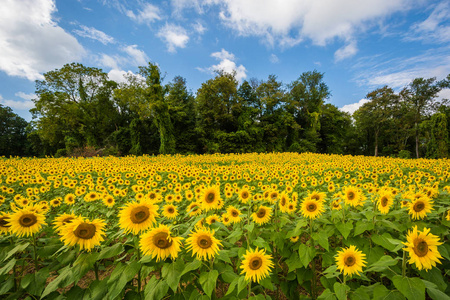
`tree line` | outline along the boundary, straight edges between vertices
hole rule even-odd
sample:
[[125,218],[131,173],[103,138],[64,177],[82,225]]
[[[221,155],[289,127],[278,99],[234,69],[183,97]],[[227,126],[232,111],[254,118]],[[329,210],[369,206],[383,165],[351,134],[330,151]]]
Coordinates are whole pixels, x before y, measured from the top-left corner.
[[159,67],[153,63],[140,67],[137,74],[127,73],[123,83],[114,82],[100,69],[72,63],[44,74],[44,79],[36,82],[35,108],[31,109],[33,120],[28,123],[7,107],[0,105],[0,155],[11,156],[65,156],[95,154],[110,155],[233,153],[281,151],[384,156],[448,158],[450,108],[446,99],[439,100],[438,95],[441,90],[450,87],[450,74],[443,80],[416,78],[398,94],[387,85],[367,94],[368,102],[361,106],[352,116],[326,101],[332,94],[324,81],[324,74],[315,70],[302,73],[297,79],[287,85],[280,82],[275,75],[271,75],[265,80],[251,79],[239,83],[234,74],[220,72],[202,84],[195,94],[190,91],[184,78],[177,76],[167,83]]

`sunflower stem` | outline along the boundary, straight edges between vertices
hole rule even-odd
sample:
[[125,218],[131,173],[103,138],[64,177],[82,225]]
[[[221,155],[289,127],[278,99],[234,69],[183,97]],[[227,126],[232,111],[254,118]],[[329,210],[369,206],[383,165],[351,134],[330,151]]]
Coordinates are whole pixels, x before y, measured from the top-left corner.
[[[138,276],[137,281],[138,279],[137,286],[137,290],[140,299],[142,298],[141,295],[141,265],[140,263],[138,272]],[[137,254],[137,258],[138,262],[140,261],[141,257],[141,255],[139,245],[139,237],[137,236],[135,240],[135,249]]]
[[247,298],[249,299],[251,295],[251,289],[252,281],[251,279],[248,285],[248,297]]
[[[316,288],[317,282],[316,284],[317,277],[315,268],[316,263],[315,256],[312,260],[312,271],[313,275],[312,282],[312,295],[311,295],[313,299],[316,299]],[[314,250],[313,228],[313,222],[311,217],[310,220],[310,225],[310,248],[311,246]]]
[[94,268],[96,280],[99,281],[99,276],[98,272],[99,266],[98,268],[98,264],[97,260],[94,264]]
[[34,256],[35,272],[39,271],[38,270],[38,266],[37,251],[37,241],[35,235],[33,234],[32,236],[34,252]]
[[407,251],[403,250],[403,254],[402,269],[402,276],[405,277],[406,275],[406,252]]

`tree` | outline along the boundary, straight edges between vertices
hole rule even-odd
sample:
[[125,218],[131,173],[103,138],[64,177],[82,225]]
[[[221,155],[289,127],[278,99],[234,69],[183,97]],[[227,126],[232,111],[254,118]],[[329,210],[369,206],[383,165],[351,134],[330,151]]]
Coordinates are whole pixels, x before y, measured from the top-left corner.
[[346,147],[349,143],[348,139],[352,125],[351,117],[348,113],[340,111],[337,107],[331,104],[325,104],[322,109],[322,113],[320,117],[320,125],[321,123],[320,132],[321,140],[318,144],[318,151],[321,153],[327,153],[342,154],[346,153]]
[[445,101],[437,101],[438,94],[444,86],[444,81],[440,82],[436,81],[436,78],[431,78],[427,79],[421,78],[416,78],[406,87],[402,90],[400,94],[402,98],[408,105],[412,114],[412,122],[414,125],[415,147],[416,157],[419,158],[419,138],[421,133],[420,126],[421,122],[427,117],[433,114]]
[[79,63],[65,64],[61,69],[50,71],[44,74],[44,80],[36,82],[36,93],[35,108],[31,110],[35,119],[37,132],[42,141],[58,148],[87,145],[92,146],[101,146],[106,138],[114,129],[114,123],[117,115],[117,111],[111,97],[113,89],[118,85],[114,82],[108,80],[107,74],[96,68],[86,67]]
[[26,151],[27,139],[27,130],[26,130],[28,123],[22,118],[13,112],[11,108],[0,104],[0,156],[20,156],[25,155]]

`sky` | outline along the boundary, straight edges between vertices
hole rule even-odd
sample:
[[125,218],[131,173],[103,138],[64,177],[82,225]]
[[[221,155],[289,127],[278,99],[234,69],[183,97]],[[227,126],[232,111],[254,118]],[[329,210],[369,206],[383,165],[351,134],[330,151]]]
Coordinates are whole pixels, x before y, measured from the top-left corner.
[[[113,80],[121,82],[125,73],[138,71],[138,66],[145,66],[149,61],[158,64],[168,84],[176,75],[184,77],[190,90],[195,94],[201,84],[214,77],[214,70],[235,71],[239,82],[253,78],[265,81],[272,73],[286,86],[297,79],[303,72],[316,70],[324,74],[324,80],[331,92],[331,97],[325,101],[351,113],[366,101],[365,96],[375,89],[387,85],[399,91],[417,77],[444,79],[450,72],[450,1],[446,0],[195,0],[172,0],[160,1],[126,0],[0,0],[2,15],[0,19],[0,104],[11,107],[15,113],[30,121],[36,80],[42,80],[45,72],[61,68],[66,63],[79,62],[86,66],[101,68]],[[441,97],[450,98],[450,89],[441,91]]]

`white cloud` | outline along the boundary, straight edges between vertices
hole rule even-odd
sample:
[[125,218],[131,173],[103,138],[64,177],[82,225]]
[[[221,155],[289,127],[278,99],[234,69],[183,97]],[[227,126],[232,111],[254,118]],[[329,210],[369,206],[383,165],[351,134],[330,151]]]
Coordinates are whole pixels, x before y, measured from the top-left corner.
[[404,40],[421,40],[433,43],[444,43],[450,41],[450,27],[449,23],[450,17],[450,3],[443,1],[434,7],[433,11],[427,19],[421,22],[416,23],[412,25],[410,30]]
[[219,52],[215,52],[210,55],[220,61],[217,65],[213,65],[210,67],[205,69],[203,68],[197,68],[198,70],[206,72],[213,73],[216,71],[222,71],[231,74],[235,73],[236,79],[240,81],[247,77],[246,71],[247,72],[246,68],[242,64],[237,67],[234,54],[230,53],[223,49]]
[[409,84],[415,78],[428,78],[435,77],[439,80],[450,74],[450,46],[442,47],[430,49],[417,56],[409,57],[399,57],[392,59],[387,58],[386,55],[380,55],[376,57],[367,57],[359,59],[353,66],[360,74],[354,79],[361,85],[373,88],[387,85],[398,90]]
[[274,64],[279,62],[280,61],[278,57],[274,54],[271,54],[270,58],[269,59],[271,63],[275,63]]
[[2,16],[0,19],[0,69],[10,76],[17,76],[26,78],[32,81],[38,79],[43,79],[42,73],[60,67],[66,63],[79,60],[86,53],[83,48],[73,36],[66,32],[53,20],[52,14],[57,11],[54,1],[48,0],[24,0],[20,1],[2,1]]
[[114,38],[101,31],[96,29],[92,27],[89,27],[82,25],[80,26],[82,30],[74,30],[75,33],[82,37],[88,38],[99,41],[100,42],[105,45],[109,44],[110,43],[115,43],[115,42]]
[[409,0],[368,0],[364,1],[346,0],[324,0],[320,1],[314,0],[286,0],[282,1],[264,0],[227,0],[183,1],[177,0],[183,4],[178,6],[188,7],[188,3],[193,7],[200,7],[212,3],[220,6],[219,16],[225,24],[243,36],[253,35],[262,37],[267,42],[273,45],[276,41],[287,47],[297,44],[305,37],[311,39],[315,45],[323,45],[336,38],[344,40],[351,40],[357,32],[379,23],[379,21],[393,13],[409,9]]
[[28,110],[34,107],[34,103],[30,100],[32,99],[28,99],[24,101],[18,100],[12,100],[4,99],[0,94],[0,104],[7,106],[13,109],[20,110]]
[[207,30],[206,27],[204,27],[201,23],[197,21],[196,23],[192,25],[193,28],[195,32],[196,32],[201,35]]
[[334,55],[336,63],[337,62],[353,56],[357,53],[358,49],[357,50],[356,42],[352,41],[345,46],[337,50]]
[[122,50],[123,51],[128,54],[131,60],[130,62],[134,64],[140,66],[146,66],[149,60],[148,56],[146,55],[144,51],[137,49],[138,45],[128,45],[130,46],[123,47]]
[[176,52],[176,48],[185,48],[189,40],[189,36],[188,36],[186,31],[183,27],[171,24],[167,24],[159,30],[157,36],[165,42],[167,46],[169,52],[174,53]]
[[366,99],[362,99],[358,101],[358,102],[350,104],[345,105],[341,108],[338,108],[342,111],[350,113],[351,115],[359,108],[364,104],[370,102],[370,100]]
[[441,90],[439,94],[438,95],[439,98],[442,99],[449,99],[450,101],[450,89],[448,88]]
[[139,23],[144,23],[149,24],[157,20],[161,20],[161,13],[160,9],[156,6],[149,3],[145,3],[136,15],[132,10],[126,10],[125,12],[128,17],[135,21]]

